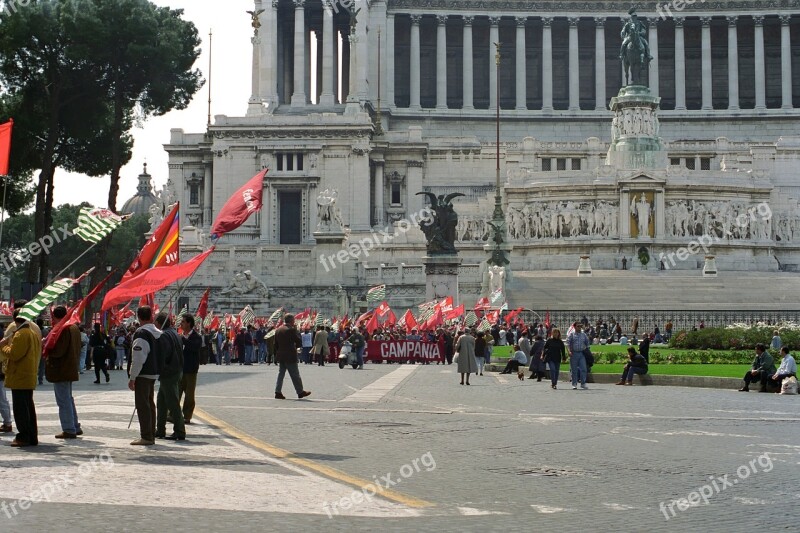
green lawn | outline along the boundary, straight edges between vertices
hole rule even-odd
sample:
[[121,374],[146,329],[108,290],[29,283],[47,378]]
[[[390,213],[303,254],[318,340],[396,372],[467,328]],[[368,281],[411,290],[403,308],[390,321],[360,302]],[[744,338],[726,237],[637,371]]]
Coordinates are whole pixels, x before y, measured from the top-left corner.
[[[740,378],[752,367],[748,365],[724,364],[651,364],[648,368],[648,373],[655,375],[675,375],[698,376],[729,377]],[[622,374],[623,363],[618,364],[597,364],[592,367],[592,373],[603,374]]]

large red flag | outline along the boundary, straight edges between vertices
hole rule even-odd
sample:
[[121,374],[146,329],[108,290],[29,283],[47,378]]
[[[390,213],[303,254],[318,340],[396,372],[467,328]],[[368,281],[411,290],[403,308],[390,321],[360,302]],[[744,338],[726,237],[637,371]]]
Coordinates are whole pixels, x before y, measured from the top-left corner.
[[429,331],[434,330],[443,324],[443,318],[442,311],[437,309],[435,313],[422,325],[421,329],[424,331]]
[[488,298],[484,297],[482,297],[477,301],[475,306],[474,309],[475,311],[482,310],[486,310],[491,308],[491,304]]
[[202,297],[196,313],[196,315],[201,317],[202,319],[206,318],[208,311],[208,303],[210,291],[210,287],[207,288]]
[[146,243],[123,276],[121,282],[125,282],[151,268],[175,265],[180,262],[179,249],[179,204],[178,202],[158,227]]
[[211,239],[218,239],[226,233],[234,230],[243,224],[251,214],[261,209],[263,194],[263,181],[269,169],[267,169],[256,175],[234,194],[222,208],[217,217],[211,230]]
[[373,313],[372,316],[365,326],[367,331],[370,335],[372,334],[378,329],[379,325],[376,313]]
[[0,175],[8,175],[10,155],[11,142],[13,123],[13,119],[9,119],[7,123],[0,125]]
[[464,304],[462,304],[457,307],[453,309],[445,314],[444,319],[448,321],[453,320],[464,315],[465,309]]
[[406,332],[409,333],[414,329],[416,329],[418,326],[417,322],[414,316],[410,310],[407,310],[403,317],[402,317],[401,321],[405,324]]
[[396,316],[393,312],[394,311],[389,310],[387,314],[387,318],[385,320],[382,325],[385,328],[390,328],[395,326],[397,321]]
[[186,278],[192,274],[214,250],[213,245],[210,249],[183,263],[172,266],[158,267],[147,270],[141,274],[122,283],[107,293],[101,309],[106,310],[112,306],[135,298],[144,293],[156,292],[179,280]]

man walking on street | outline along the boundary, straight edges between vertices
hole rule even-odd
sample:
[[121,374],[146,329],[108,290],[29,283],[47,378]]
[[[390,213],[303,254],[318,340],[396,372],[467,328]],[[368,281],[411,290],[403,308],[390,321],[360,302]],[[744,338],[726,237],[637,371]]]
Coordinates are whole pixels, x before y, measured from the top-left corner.
[[5,384],[12,392],[12,397],[14,420],[18,432],[11,444],[12,447],[38,446],[38,426],[33,397],[33,392],[36,388],[38,377],[38,367],[41,356],[41,338],[34,330],[30,322],[19,316],[20,309],[16,309],[14,313],[14,331],[9,343],[4,338],[0,363],[6,364],[6,371]]
[[[79,380],[78,361],[80,357],[81,345],[81,335],[77,325],[73,324],[61,330],[53,348],[47,355],[45,373],[47,381],[53,383],[53,388],[58,409],[62,432],[55,437],[58,439],[74,439],[83,434],[79,422],[72,392],[72,383]],[[56,325],[67,319],[67,309],[63,306],[57,306],[52,313],[54,330]]]
[[589,349],[589,340],[586,334],[582,330],[582,323],[576,322],[574,326],[574,331],[568,335],[567,342],[567,346],[570,356],[570,367],[572,379],[572,389],[576,391],[579,379],[581,384],[581,389],[587,389],[586,383],[587,373],[587,365],[585,355],[585,351]]
[[323,366],[326,360],[329,355],[328,336],[323,325],[318,325],[313,341],[312,352],[319,366]]
[[183,399],[182,411],[185,424],[190,424],[195,406],[195,392],[199,367],[199,356],[201,341],[200,335],[194,330],[195,320],[193,316],[189,315],[184,315],[181,323],[183,351],[183,373],[181,381],[179,394]]
[[148,306],[142,306],[137,309],[137,318],[141,325],[134,334],[134,339],[132,349],[132,362],[128,386],[135,394],[135,402],[140,428],[140,439],[131,442],[130,445],[153,445],[155,440],[156,406],[154,400],[154,385],[159,376],[161,358],[159,354],[158,340],[162,336],[162,332],[153,324],[152,309]]
[[[159,379],[160,383],[157,399],[157,416],[155,437],[171,440],[185,440],[186,434],[183,415],[180,407],[179,390],[183,368],[183,348],[181,338],[173,327],[166,312],[160,312],[156,319],[156,324],[162,327],[162,336],[158,339],[160,359],[163,363],[161,367]],[[168,417],[171,417],[174,431],[171,435],[166,436],[166,425]]]
[[299,334],[295,326],[295,317],[291,313],[284,316],[284,325],[279,328],[275,334],[275,342],[276,358],[279,365],[279,371],[276,384],[275,395],[275,399],[286,399],[282,393],[282,389],[285,373],[288,371],[297,394],[301,399],[310,395],[310,391],[305,391],[299,373],[297,359],[297,350],[303,345]]

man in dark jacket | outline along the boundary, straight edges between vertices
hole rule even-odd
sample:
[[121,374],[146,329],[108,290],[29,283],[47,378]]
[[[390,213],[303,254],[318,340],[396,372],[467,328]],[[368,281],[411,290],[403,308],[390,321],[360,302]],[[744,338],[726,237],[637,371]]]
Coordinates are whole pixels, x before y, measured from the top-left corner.
[[[79,380],[78,361],[81,350],[81,335],[77,325],[69,325],[61,330],[55,345],[46,358],[45,376],[48,381],[52,383],[59,414],[62,432],[55,437],[59,439],[74,439],[79,435],[83,434],[78,419],[72,392],[72,383]],[[67,309],[63,306],[57,306],[52,313],[54,327],[66,319]]]
[[184,397],[182,410],[185,424],[190,424],[195,406],[195,392],[197,379],[197,375],[199,370],[199,356],[202,342],[202,338],[194,328],[195,324],[194,316],[188,315],[184,315],[181,323],[183,351],[183,373],[180,385],[180,396]]
[[637,354],[635,348],[629,346],[628,350],[629,362],[625,365],[621,379],[616,385],[633,385],[633,378],[634,374],[638,374],[643,375],[647,373],[648,369],[648,364],[643,355]]
[[[170,440],[185,440],[186,434],[183,415],[180,407],[179,390],[183,369],[183,351],[182,340],[174,328],[166,312],[160,312],[156,318],[156,325],[162,326],[162,334],[158,341],[160,354],[160,358],[163,363],[159,376],[160,385],[157,397],[157,416],[155,437]],[[166,435],[166,425],[169,414],[173,423],[173,431],[172,435]]]
[[246,362],[246,350],[249,343],[251,342],[248,334],[246,328],[241,328],[239,332],[235,337],[234,342],[236,348],[238,364],[243,366]]
[[156,408],[154,400],[154,384],[159,375],[162,359],[159,352],[158,340],[162,335],[162,331],[153,324],[152,309],[148,306],[142,306],[137,309],[137,317],[141,326],[136,330],[132,347],[132,361],[128,386],[130,390],[135,392],[135,402],[140,428],[140,439],[133,441],[130,445],[153,445],[156,421]]
[[763,343],[758,343],[755,348],[756,355],[753,362],[752,367],[744,376],[744,386],[738,391],[745,392],[749,392],[749,386],[752,381],[760,380],[760,387],[759,392],[767,392],[767,380],[775,373],[776,369],[773,358]]
[[284,318],[284,325],[279,328],[274,335],[275,341],[275,352],[277,361],[279,365],[279,371],[277,379],[275,394],[275,399],[286,399],[282,393],[282,389],[285,373],[288,371],[299,398],[303,398],[308,396],[312,393],[304,390],[297,363],[297,351],[302,345],[302,340],[295,326],[295,319],[293,314],[287,314]]
[[650,340],[649,336],[646,332],[642,340],[639,344],[639,352],[644,358],[649,365],[649,358]]

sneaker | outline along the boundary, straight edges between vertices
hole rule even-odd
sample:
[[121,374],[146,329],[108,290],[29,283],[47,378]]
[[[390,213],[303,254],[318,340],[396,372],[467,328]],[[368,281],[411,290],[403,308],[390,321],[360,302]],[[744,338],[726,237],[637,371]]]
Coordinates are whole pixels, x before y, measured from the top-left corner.
[[578,389],[577,385],[573,385],[572,388],[573,390],[577,390]]
[[298,396],[299,399],[301,399],[311,395],[311,392],[309,391],[302,391]]
[[584,384],[582,384],[581,387],[582,390],[588,390],[588,387]]
[[279,399],[281,400],[286,399],[284,395],[282,393],[278,392],[276,392],[275,395],[275,399]]
[[628,382],[624,385],[629,386],[633,386],[633,382]]
[[551,389],[556,390],[557,390],[557,386],[555,385],[551,385]]
[[154,445],[156,441],[152,440],[148,440],[140,438],[140,439],[131,442],[130,445],[139,446],[147,446]]

